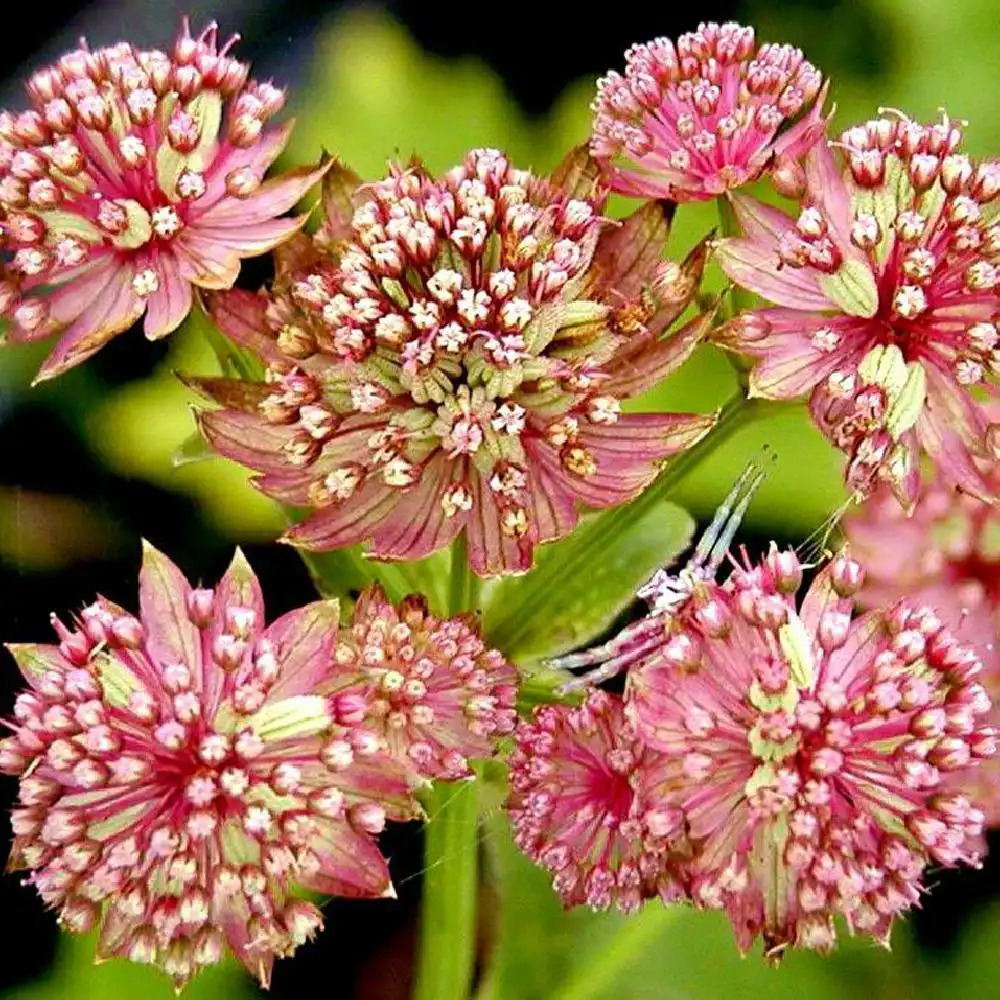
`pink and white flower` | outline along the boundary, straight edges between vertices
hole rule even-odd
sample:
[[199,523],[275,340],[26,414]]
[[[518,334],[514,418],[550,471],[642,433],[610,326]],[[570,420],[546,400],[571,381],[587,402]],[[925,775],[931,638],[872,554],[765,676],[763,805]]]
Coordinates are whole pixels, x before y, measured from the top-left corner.
[[936,461],[941,479],[983,500],[996,501],[996,484],[985,479],[977,461],[996,463],[998,432],[981,402],[983,393],[992,393],[999,362],[1000,223],[992,221],[989,206],[1000,193],[1000,164],[991,160],[977,164],[961,151],[961,127],[947,119],[927,127],[903,117],[877,119],[845,131],[839,143],[816,146],[805,159],[806,189],[797,219],[745,195],[732,196],[745,236],[719,242],[717,256],[730,278],[775,305],[737,317],[722,336],[724,344],[758,359],[750,378],[751,394],[774,399],[792,399],[809,394],[817,424],[849,457],[847,483],[860,497],[869,494],[881,480],[888,481],[904,506],[911,507],[919,487],[919,457],[925,451]]
[[668,629],[659,648],[631,669],[626,692],[628,711],[640,738],[667,759],[645,805],[672,815],[690,840],[692,856],[686,868],[691,897],[697,905],[727,912],[743,951],[761,936],[767,957],[777,957],[789,945],[827,951],[835,945],[834,916],[841,915],[852,931],[887,943],[893,918],[918,902],[927,865],[978,864],[984,813],[977,803],[952,787],[949,778],[994,755],[996,734],[986,723],[991,701],[977,678],[983,666],[975,651],[959,643],[935,611],[901,602],[854,617],[852,597],[863,582],[863,568],[843,553],[820,572],[799,604],[794,598],[803,574],[792,552],[774,552],[760,564],[736,569],[724,586],[703,585]]
[[627,502],[652,482],[663,459],[695,443],[714,424],[714,415],[622,413],[621,400],[644,391],[685,360],[707,330],[711,316],[698,317],[672,336],[663,335],[697,290],[704,250],[698,247],[683,265],[660,260],[671,220],[668,206],[652,202],[617,226],[600,218],[606,193],[592,161],[577,150],[550,180],[514,168],[502,153],[481,148],[437,181],[419,167],[394,168],[386,180],[358,188],[339,167],[327,183],[327,216],[318,245],[299,242],[282,257],[273,298],[234,291],[214,298],[214,318],[228,335],[259,353],[270,366],[263,384],[202,380],[202,389],[226,408],[200,415],[201,430],[213,449],[259,472],[258,487],[284,503],[315,510],[286,534],[292,543],[320,551],[366,542],[374,558],[410,560],[425,556],[465,533],[472,569],[482,576],[530,569],[534,546],[567,535],[577,523],[579,505],[602,508]]
[[[958,493],[933,479],[924,486],[911,516],[907,516],[884,488],[846,516],[841,526],[855,553],[866,567],[866,582],[859,595],[867,607],[884,606],[901,599],[932,606],[956,635],[975,649],[984,665],[979,679],[995,703],[991,723],[1000,726],[1000,711],[995,707],[1000,699],[1000,515],[994,507]],[[1000,824],[1000,761],[994,759],[979,767],[955,775],[952,784],[983,807],[990,827]],[[996,472],[987,474],[995,482]]]
[[341,632],[334,656],[332,689],[338,691],[339,704],[353,695],[357,720],[382,739],[383,745],[418,781],[472,777],[469,759],[489,758],[496,751],[496,739],[513,731],[516,720],[517,671],[499,652],[486,646],[478,633],[478,625],[470,615],[441,620],[429,614],[424,597],[411,594],[396,608],[376,584],[363,592],[354,608],[351,627]]
[[598,82],[591,149],[606,171],[613,189],[624,194],[649,198],[667,198],[681,202],[712,198],[751,182],[769,169],[785,190],[799,190],[802,181],[801,156],[823,136],[822,75],[790,45],[756,44],[753,27],[707,22],[673,42],[663,37],[628,49],[624,75],[612,71]]
[[597,910],[614,907],[626,913],[634,912],[646,898],[659,898],[668,903],[684,896],[683,871],[674,845],[680,813],[676,810],[644,809],[642,799],[646,786],[655,783],[661,755],[645,746],[625,720],[621,697],[592,689],[581,706],[550,705],[535,709],[533,721],[520,723],[516,732],[516,747],[509,761],[511,792],[508,805],[516,843],[528,856],[553,873],[553,888],[567,907],[585,905]]
[[15,836],[10,867],[30,870],[28,880],[71,932],[100,928],[99,957],[121,956],[164,969],[178,988],[231,951],[266,987],[274,958],[289,955],[323,926],[321,912],[294,892],[296,886],[331,895],[374,898],[393,894],[387,864],[374,839],[389,819],[410,819],[419,813],[404,772],[380,746],[378,736],[354,719],[352,702],[316,693],[330,673],[337,639],[338,604],[320,600],[266,624],[258,580],[239,552],[216,589],[192,588],[169,559],[147,546],[140,578],[139,617],[102,598],[83,610],[72,629],[53,617],[59,645],[9,645],[29,687],[16,700],[10,735],[0,746],[0,769],[20,777],[19,800],[11,819]]
[[324,171],[302,168],[263,182],[265,172],[287,143],[290,127],[266,127],[285,100],[281,89],[248,78],[249,67],[228,54],[236,36],[220,48],[214,23],[194,39],[185,23],[171,53],[138,49],[125,42],[94,50],[84,46],[32,75],[27,88],[32,107],[24,112],[0,112],[0,207],[3,213],[3,245],[9,260],[0,279],[0,314],[6,317],[12,341],[31,341],[59,333],[59,343],[39,372],[37,381],[52,378],[85,360],[144,315],[145,336],[155,340],[173,332],[191,309],[193,288],[222,289],[233,286],[242,258],[266,252],[298,229],[304,218],[282,218]]

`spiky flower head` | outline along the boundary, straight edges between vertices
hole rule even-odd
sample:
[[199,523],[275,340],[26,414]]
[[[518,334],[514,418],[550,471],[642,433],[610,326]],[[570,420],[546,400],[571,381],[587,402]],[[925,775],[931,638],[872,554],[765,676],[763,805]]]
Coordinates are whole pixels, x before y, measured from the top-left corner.
[[801,185],[801,155],[823,135],[821,74],[790,45],[757,44],[753,28],[730,23],[707,22],[673,42],[663,37],[628,49],[624,75],[612,71],[598,82],[591,149],[605,168],[614,190],[630,195],[688,201],[712,198],[753,181],[769,168],[786,191]]
[[10,866],[31,871],[28,880],[71,932],[100,928],[99,957],[120,956],[162,968],[178,987],[231,951],[266,986],[274,958],[289,955],[323,925],[319,909],[295,894],[295,886],[335,895],[379,897],[392,893],[387,865],[374,840],[388,818],[409,819],[417,812],[404,774],[380,746],[378,735],[344,715],[337,699],[315,693],[329,672],[337,637],[337,603],[321,601],[290,612],[266,627],[259,583],[240,553],[215,589],[192,588],[168,558],[147,546],[142,567],[138,618],[103,598],[83,610],[72,629],[53,617],[60,644],[9,646],[30,687],[16,698],[11,736],[0,746],[0,767],[20,777],[19,801],[11,816],[15,837]]
[[[846,516],[841,526],[854,551],[867,568],[866,581],[858,596],[866,607],[878,607],[903,599],[934,607],[948,626],[980,655],[984,668],[979,679],[995,703],[990,722],[1000,726],[1000,568],[1000,516],[996,508],[959,493],[933,479],[924,486],[911,516],[907,516],[884,488]],[[955,776],[953,784],[983,807],[990,827],[1000,823],[1000,762],[996,759]],[[986,474],[995,482],[996,472]]]
[[[315,508],[313,514],[288,532],[289,541],[312,549],[330,549],[367,541],[375,558],[413,560],[444,547],[464,531],[472,567],[480,576],[530,569],[534,545],[567,535],[578,521],[577,506],[606,507],[628,501],[650,483],[662,459],[696,442],[714,423],[713,415],[622,413],[621,400],[645,390],[684,360],[708,327],[709,317],[699,317],[671,337],[660,337],[694,295],[704,258],[699,247],[682,266],[659,259],[669,228],[670,206],[653,202],[616,227],[600,219],[605,196],[592,162],[579,150],[548,180],[514,168],[501,152],[480,148],[438,180],[419,166],[397,168],[378,183],[328,196],[323,246],[337,233],[332,260],[310,267],[286,279],[290,301],[237,293],[216,297],[214,315],[227,334],[262,354],[270,366],[264,384],[202,382],[207,393],[227,408],[201,416],[202,431],[214,449],[260,472],[258,487],[285,503]],[[342,201],[352,208],[350,220],[339,221]]]
[[889,482],[905,507],[912,504],[919,486],[919,453],[930,453],[943,480],[986,500],[996,500],[996,484],[985,480],[976,461],[996,462],[998,433],[975,391],[994,380],[1000,358],[997,327],[1000,248],[1000,223],[992,221],[992,204],[1000,191],[1000,162],[975,163],[961,149],[962,129],[947,117],[928,127],[903,117],[877,119],[847,130],[840,139],[841,161],[830,144],[818,146],[806,157],[806,189],[797,219],[743,195],[733,197],[745,236],[721,241],[718,258],[731,278],[776,305],[738,317],[724,334],[727,345],[759,359],[751,375],[752,394],[785,400],[812,393],[813,412],[822,429],[850,455],[848,479],[852,489],[865,496],[881,479]]
[[680,871],[669,850],[672,836],[677,833],[676,811],[644,810],[643,790],[655,782],[661,755],[644,746],[625,719],[620,696],[594,689],[580,706],[551,705],[536,708],[532,722],[520,722],[516,732],[516,747],[509,761],[511,790],[508,806],[517,845],[533,860],[553,873],[553,887],[567,907],[585,905],[597,910],[615,907],[626,913],[634,912],[645,899],[658,897],[669,902],[684,894]]
[[242,258],[265,252],[297,230],[303,219],[278,218],[298,201],[323,171],[300,169],[262,183],[265,171],[286,145],[290,127],[266,127],[285,101],[281,89],[248,78],[248,66],[228,54],[236,36],[219,48],[215,23],[193,38],[185,22],[171,53],[139,49],[125,42],[91,51],[85,44],[34,74],[26,87],[32,107],[20,113],[0,112],[0,197],[6,265],[0,279],[0,311],[9,321],[9,337],[20,342],[60,334],[58,343],[37,377],[49,379],[86,359],[145,314],[144,331],[151,340],[175,330],[191,308],[193,286],[220,290],[234,284]]
[[984,816],[977,804],[947,787],[948,776],[992,755],[996,736],[985,723],[991,701],[975,678],[983,666],[975,652],[959,643],[933,610],[899,603],[855,617],[851,598],[863,580],[863,568],[843,552],[818,574],[799,605],[794,598],[803,574],[793,553],[775,551],[760,564],[737,569],[726,583],[691,599],[702,611],[676,619],[662,649],[631,670],[627,694],[629,711],[641,738],[669,759],[649,806],[679,811],[694,853],[688,871],[694,903],[727,912],[743,951],[762,936],[766,955],[774,957],[790,945],[827,951],[835,945],[834,916],[842,915],[851,930],[887,942],[893,917],[917,903],[926,865],[976,864]]
[[513,731],[516,719],[517,671],[498,651],[485,646],[472,615],[441,620],[428,612],[425,598],[413,594],[395,607],[376,584],[363,592],[354,608],[351,627],[342,631],[336,648],[333,685],[342,700],[353,695],[358,719],[381,737],[387,750],[419,779],[456,779],[472,776],[468,760],[492,756],[497,738]]

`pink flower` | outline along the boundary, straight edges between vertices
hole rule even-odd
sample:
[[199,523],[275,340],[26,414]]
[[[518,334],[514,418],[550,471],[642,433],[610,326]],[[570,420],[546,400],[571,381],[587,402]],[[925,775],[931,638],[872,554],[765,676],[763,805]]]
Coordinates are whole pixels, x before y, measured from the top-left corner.
[[[306,548],[327,550],[366,541],[373,558],[415,560],[447,545],[464,531],[472,568],[482,576],[530,569],[534,546],[567,535],[578,521],[578,506],[609,507],[634,498],[656,476],[661,460],[693,444],[713,425],[714,415],[622,413],[621,400],[644,391],[687,358],[712,319],[700,316],[669,338],[660,337],[694,295],[704,259],[699,247],[682,266],[660,260],[669,227],[668,207],[648,204],[622,224],[610,225],[599,217],[605,199],[592,161],[578,151],[548,181],[512,167],[503,153],[474,149],[462,165],[435,181],[421,168],[393,169],[388,179],[357,189],[340,168],[328,180],[322,244],[309,247],[300,241],[282,256],[273,300],[236,291],[214,299],[214,318],[229,336],[255,350],[270,364],[265,384],[201,380],[202,390],[227,408],[201,415],[201,427],[211,447],[261,473],[256,482],[264,492],[287,504],[312,507],[315,512],[288,532],[287,539]],[[354,214],[342,218],[342,201]]]
[[874,120],[842,134],[843,164],[838,165],[831,147],[818,145],[806,158],[807,187],[798,219],[743,195],[733,198],[746,237],[721,241],[718,259],[731,278],[776,305],[738,317],[725,334],[727,345],[759,359],[750,379],[753,395],[787,400],[811,393],[812,412],[822,430],[849,455],[847,483],[859,495],[868,495],[880,479],[888,481],[904,506],[911,506],[919,485],[919,453],[925,451],[934,459],[944,480],[982,499],[995,500],[995,484],[985,481],[975,460],[996,461],[998,436],[973,389],[986,385],[997,365],[1000,224],[988,221],[986,207],[1000,192],[1000,164],[990,161],[977,165],[960,151],[961,130],[946,118],[927,128],[904,117]]
[[486,647],[471,616],[441,620],[429,614],[423,597],[410,595],[395,609],[377,585],[363,592],[356,605],[351,629],[341,633],[335,654],[334,685],[340,699],[355,698],[354,709],[369,730],[381,736],[388,751],[419,779],[456,779],[472,776],[468,759],[492,756],[497,738],[512,731],[516,721],[517,670],[496,650]]
[[[949,489],[934,479],[923,488],[912,515],[907,517],[884,488],[845,518],[841,525],[854,551],[867,567],[866,584],[859,594],[865,606],[878,607],[903,599],[934,607],[948,626],[978,653],[984,666],[980,679],[994,701],[991,724],[1000,726],[1000,711],[995,707],[1000,697],[1000,598],[1000,516],[993,507]],[[952,784],[982,806],[990,826],[1000,825],[1000,760],[994,759],[979,767],[955,775]],[[986,477],[995,483],[995,472]]]
[[272,85],[248,80],[248,66],[227,54],[236,37],[219,49],[215,24],[193,39],[185,22],[171,54],[137,49],[125,42],[92,51],[83,46],[33,75],[27,86],[32,110],[0,113],[0,205],[4,211],[3,242],[10,260],[0,280],[0,312],[9,319],[11,340],[35,340],[59,332],[59,343],[38,374],[38,381],[54,377],[85,360],[145,314],[144,333],[153,340],[173,332],[190,310],[193,286],[219,290],[233,285],[242,258],[262,253],[290,236],[304,219],[280,219],[322,174],[321,170],[298,169],[262,184],[263,174],[288,141],[289,126],[268,130],[266,123],[283,104],[283,93]]
[[640,737],[667,758],[645,808],[680,812],[693,854],[687,868],[694,903],[727,912],[743,951],[762,936],[766,955],[774,957],[790,945],[829,951],[835,944],[834,915],[844,916],[850,930],[887,942],[893,917],[918,902],[926,865],[976,864],[984,813],[965,796],[946,787],[949,776],[994,753],[995,732],[984,724],[991,702],[975,677],[983,665],[972,650],[958,643],[934,611],[901,603],[854,618],[851,597],[863,580],[862,567],[842,553],[819,574],[798,606],[794,596],[802,574],[793,554],[773,552],[763,563],[736,570],[725,585],[694,592],[686,613],[675,620],[665,642],[631,670],[627,690],[628,710]]
[[[624,76],[612,71],[598,82],[591,149],[608,173],[613,189],[627,195],[688,201],[713,198],[757,179],[767,169],[786,190],[800,188],[802,171],[797,161],[823,134],[821,74],[791,45],[756,45],[753,29],[733,23],[707,23],[678,39],[676,46],[666,37],[628,49]],[[781,128],[799,117],[797,123],[779,133]]]
[[84,610],[72,630],[53,617],[60,644],[9,646],[30,688],[17,697],[11,736],[0,746],[0,767],[20,776],[20,800],[11,817],[15,836],[10,866],[32,871],[28,880],[69,930],[82,933],[100,925],[99,957],[122,956],[161,967],[180,988],[201,968],[217,963],[228,949],[266,986],[274,958],[290,954],[323,925],[315,905],[294,895],[295,884],[325,894],[373,897],[391,895],[388,867],[374,840],[388,818],[408,819],[418,811],[401,770],[380,750],[377,735],[339,714],[337,703],[315,693],[329,673],[337,637],[337,602],[318,602],[288,613],[266,627],[259,583],[240,552],[214,591],[191,587],[168,558],[147,546],[140,581],[139,618],[102,598]]
[[661,756],[645,747],[625,721],[620,696],[591,689],[583,705],[573,708],[561,705],[536,708],[533,721],[518,724],[516,746],[509,763],[511,791],[508,807],[518,846],[537,863],[553,873],[553,887],[567,906],[585,905],[598,910],[614,906],[627,914],[636,910],[644,899],[658,897],[669,902],[683,895],[679,866],[667,851],[668,835],[677,834],[678,810],[642,810],[639,795],[656,777]]

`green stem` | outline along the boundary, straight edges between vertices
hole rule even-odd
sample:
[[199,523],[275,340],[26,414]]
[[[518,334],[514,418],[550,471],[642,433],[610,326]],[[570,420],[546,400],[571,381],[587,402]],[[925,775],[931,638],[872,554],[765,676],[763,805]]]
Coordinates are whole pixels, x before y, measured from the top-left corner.
[[[734,284],[728,290],[728,294],[724,294],[721,306],[722,315],[724,320],[728,320],[743,311],[752,308],[754,303],[754,295]],[[724,194],[716,198],[720,233],[723,238],[737,237],[743,234],[732,204],[728,196]]]
[[479,781],[453,783],[438,782],[426,797],[428,820],[425,824],[424,874],[416,980],[412,1000],[468,1000],[475,965],[478,881],[477,795]]
[[611,939],[599,949],[593,949],[588,960],[578,965],[561,987],[548,1000],[591,1000],[607,995],[621,972],[632,964],[636,958],[654,946],[656,941],[674,920],[678,911],[677,907],[651,907],[641,914],[628,919]]
[[449,590],[449,613],[453,615],[468,611],[473,611],[478,597],[478,581],[469,566],[467,545],[465,535],[461,533],[452,544],[451,553],[451,564]]

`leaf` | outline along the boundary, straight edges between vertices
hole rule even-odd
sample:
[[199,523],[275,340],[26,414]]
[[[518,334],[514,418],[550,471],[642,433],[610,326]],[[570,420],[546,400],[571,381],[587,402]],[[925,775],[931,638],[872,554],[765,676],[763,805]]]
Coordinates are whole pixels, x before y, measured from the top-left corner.
[[671,562],[690,542],[695,524],[685,510],[665,501],[636,518],[608,520],[607,515],[597,515],[582,524],[570,537],[539,549],[536,568],[524,577],[502,580],[493,589],[484,612],[487,639],[515,661],[530,662],[579,647],[598,637],[633,600],[636,591],[658,568]]
[[184,440],[174,453],[171,459],[171,463],[174,468],[179,468],[186,465],[199,462],[216,457],[215,453],[210,449],[201,434],[196,430]]
[[181,326],[190,330],[207,341],[213,350],[222,372],[226,376],[254,381],[258,381],[262,378],[264,367],[260,359],[254,354],[240,347],[221,332],[208,314],[200,298],[196,297],[195,304],[187,318]]

